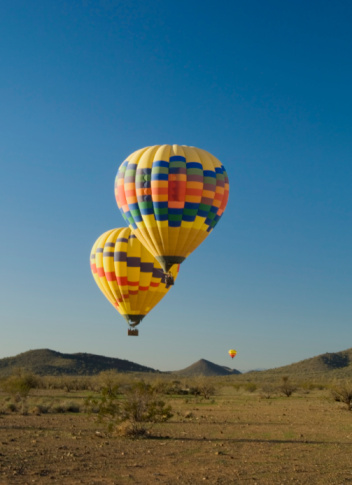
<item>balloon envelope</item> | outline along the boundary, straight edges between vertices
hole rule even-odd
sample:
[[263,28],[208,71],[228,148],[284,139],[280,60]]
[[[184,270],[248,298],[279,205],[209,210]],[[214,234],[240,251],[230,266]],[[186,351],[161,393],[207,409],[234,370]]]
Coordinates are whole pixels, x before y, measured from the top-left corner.
[[155,145],[135,151],[119,167],[115,181],[115,195],[117,204],[126,222],[140,241],[160,263],[165,272],[174,264],[180,263],[203,242],[221,218],[227,204],[229,193],[229,182],[225,168],[219,160],[206,151],[198,148],[178,145]]
[[[90,261],[93,277],[103,294],[132,327],[139,324],[145,315],[156,306],[169,290],[165,280],[166,276],[158,262],[138,240],[132,233],[129,228],[118,228],[106,232],[97,239],[91,251]],[[175,265],[170,271],[176,280],[178,273],[179,266]]]
[[228,351],[230,352],[228,352],[232,359],[236,356],[237,352],[236,350],[232,349],[230,350]]

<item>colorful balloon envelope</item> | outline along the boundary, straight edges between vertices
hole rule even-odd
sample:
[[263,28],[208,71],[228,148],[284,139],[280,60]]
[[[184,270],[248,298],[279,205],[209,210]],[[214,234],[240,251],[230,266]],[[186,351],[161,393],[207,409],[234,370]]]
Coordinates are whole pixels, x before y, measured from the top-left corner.
[[236,350],[232,349],[230,350],[228,351],[230,352],[228,352],[230,356],[232,359],[236,356],[237,352]]
[[[102,293],[125,319],[131,327],[135,327],[160,301],[170,291],[166,280],[166,276],[159,263],[139,241],[129,228],[118,228],[106,232],[97,239],[91,251],[90,262],[93,276]],[[171,269],[172,276],[176,279],[178,273],[179,265],[175,265]],[[130,328],[129,335],[138,335],[138,331]]]
[[205,150],[193,147],[174,145],[155,145],[135,151],[119,167],[115,182],[115,195],[118,206],[124,218],[139,240],[159,262],[166,273],[175,264],[180,263],[199,246],[215,227],[224,212],[229,197],[229,182],[225,168],[219,160]]

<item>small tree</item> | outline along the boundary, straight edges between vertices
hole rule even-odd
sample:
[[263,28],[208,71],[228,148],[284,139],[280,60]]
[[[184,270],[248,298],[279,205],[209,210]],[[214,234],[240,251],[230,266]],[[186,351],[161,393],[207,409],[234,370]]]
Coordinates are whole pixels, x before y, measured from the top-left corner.
[[204,376],[196,379],[193,385],[190,389],[190,393],[196,396],[200,396],[205,399],[208,399],[215,394],[215,387],[213,383],[210,379],[209,377],[204,377]]
[[108,394],[110,394],[113,396],[118,393],[120,381],[119,383],[119,375],[117,371],[113,369],[109,370],[108,370],[100,372],[98,376],[98,382],[101,390]]
[[133,437],[145,435],[147,431],[146,423],[164,422],[168,420],[172,417],[171,406],[166,406],[165,402],[159,398],[158,392],[151,386],[142,381],[134,384],[126,393],[125,398],[122,403],[121,409],[120,420],[125,423],[128,423],[122,429],[124,433]]
[[344,381],[344,382],[337,384],[334,385],[331,390],[331,393],[335,401],[340,402],[346,404],[348,410],[352,410],[352,383],[348,382],[349,381]]
[[296,391],[296,387],[289,381],[289,377],[287,376],[283,376],[282,379],[282,383],[278,388],[280,392],[281,392],[288,397],[289,397]]
[[106,422],[110,431],[116,427],[120,433],[126,436],[134,438],[143,436],[147,434],[148,428],[147,424],[167,421],[172,417],[171,406],[167,406],[164,401],[160,399],[157,391],[151,386],[142,381],[134,384],[125,392],[124,396],[118,396],[118,389],[111,390],[111,388],[105,387],[102,388],[100,398],[96,399],[88,398],[86,404],[98,410],[99,419]]
[[10,394],[16,401],[21,403],[21,410],[23,415],[25,412],[25,405],[30,391],[38,385],[38,380],[37,376],[26,372],[22,369],[18,369],[14,374],[5,380],[2,384],[2,389],[6,392]]

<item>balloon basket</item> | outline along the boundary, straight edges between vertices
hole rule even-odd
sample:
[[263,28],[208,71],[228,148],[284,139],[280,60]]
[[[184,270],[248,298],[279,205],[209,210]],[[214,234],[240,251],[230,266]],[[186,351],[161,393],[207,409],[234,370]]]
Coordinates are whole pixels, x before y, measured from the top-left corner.
[[169,287],[174,285],[174,278],[172,274],[170,273],[166,273],[165,276],[165,280],[166,288],[170,288]]
[[128,329],[128,336],[137,336],[139,335],[139,331],[136,329]]

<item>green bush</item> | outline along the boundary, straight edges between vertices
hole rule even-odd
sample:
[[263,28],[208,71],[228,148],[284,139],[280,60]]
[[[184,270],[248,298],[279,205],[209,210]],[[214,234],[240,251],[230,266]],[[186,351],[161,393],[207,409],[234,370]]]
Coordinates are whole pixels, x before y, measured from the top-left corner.
[[253,382],[248,382],[244,384],[243,387],[245,391],[253,393],[254,392],[257,390],[257,385]]
[[21,403],[22,413],[23,415],[25,412],[25,405],[29,394],[32,389],[37,387],[38,383],[38,378],[34,374],[28,373],[21,369],[18,369],[13,375],[9,377],[1,383],[2,389],[7,393],[11,395],[16,401]]
[[113,389],[109,387],[102,387],[99,398],[87,398],[85,403],[92,413],[94,409],[98,409],[98,418],[106,423],[110,431],[116,429],[121,435],[134,438],[145,436],[152,423],[163,422],[168,420],[172,417],[171,406],[167,406],[165,402],[161,400],[158,392],[150,384],[140,381],[131,385],[128,389],[124,391],[124,395],[120,397],[118,386]]
[[279,391],[288,397],[289,397],[296,391],[296,387],[291,383],[288,376],[283,376],[282,379],[282,383],[278,388]]
[[343,382],[333,384],[331,391],[332,396],[336,402],[341,402],[345,404],[346,404],[348,410],[352,410],[352,383],[349,381],[341,381]]

